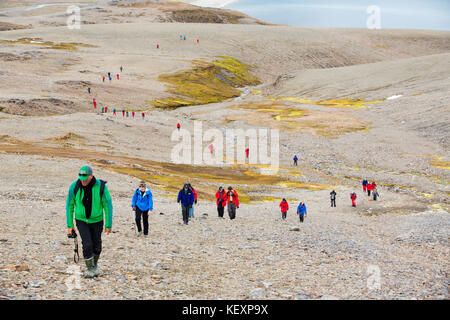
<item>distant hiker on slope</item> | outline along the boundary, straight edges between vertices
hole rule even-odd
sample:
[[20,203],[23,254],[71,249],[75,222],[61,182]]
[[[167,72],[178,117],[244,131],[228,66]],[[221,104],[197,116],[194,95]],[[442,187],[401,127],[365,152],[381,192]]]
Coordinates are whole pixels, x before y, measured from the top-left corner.
[[125,110],[122,110],[122,114],[124,118],[125,116]]
[[218,217],[223,218],[224,212],[224,207],[226,206],[227,200],[227,195],[224,189],[220,186],[218,191],[216,193],[216,201],[218,213]]
[[[188,183],[188,186],[191,192],[193,193],[194,197],[194,203],[197,204],[197,194],[196,190],[192,187],[190,183]],[[193,218],[194,216],[194,205],[192,205],[189,209],[189,218]]]
[[108,111],[108,107],[106,105],[105,109],[105,113],[109,112]]
[[350,197],[352,202],[352,206],[355,207],[356,207],[356,202],[357,196],[355,192],[354,192],[350,194]]
[[372,196],[373,194],[373,200],[376,201],[377,201],[377,199],[379,196],[379,194],[376,187],[373,189],[373,191]]
[[367,190],[368,181],[365,179],[362,181],[362,184],[363,192],[366,192]]
[[375,182],[374,182],[367,184],[367,189],[368,195],[370,198],[371,192],[371,191],[375,189],[376,185]]
[[96,100],[97,99],[93,98],[93,105],[95,109],[97,105],[97,104]]
[[145,118],[145,114],[146,113],[142,112],[142,117],[143,121]]
[[336,194],[335,190],[332,190],[332,192],[330,192],[331,207],[336,207]]
[[103,75],[102,77],[104,83],[105,81],[105,76]]
[[120,68],[120,72],[122,72],[123,71],[123,67],[121,66]]
[[106,185],[106,181],[98,180],[93,176],[92,168],[88,166],[84,166],[79,170],[78,180],[72,183],[69,189],[66,204],[67,234],[71,235],[74,230],[73,220],[75,211],[75,218],[76,226],[81,236],[83,249],[83,255],[87,269],[85,276],[91,278],[99,275],[98,262],[102,249],[102,243],[101,234],[103,230],[104,219],[105,221],[105,231],[107,234],[111,233],[112,223],[113,208],[110,194]]
[[297,209],[297,213],[299,216],[300,222],[303,223],[305,216],[306,218],[307,212],[306,207],[304,203],[302,202],[300,202],[298,207]]
[[234,190],[233,190],[231,186],[228,187],[227,198],[227,207],[229,216],[231,220],[235,219],[236,215],[236,209],[239,208],[239,201],[237,192]]
[[88,92],[90,95],[91,91],[91,88],[89,86],[88,88]]
[[179,192],[177,200],[178,203],[181,203],[181,205],[183,220],[184,224],[188,225],[189,219],[189,208],[193,205],[194,201],[195,201],[193,192],[190,190],[188,184],[186,183],[183,188]]
[[180,123],[177,123],[177,128],[179,131],[181,127]]
[[117,74],[117,80],[119,80],[119,74]]
[[148,232],[149,228],[148,221],[148,212],[153,210],[153,202],[151,190],[146,186],[145,182],[141,181],[138,189],[136,189],[133,196],[131,205],[136,214],[135,219],[138,231],[137,237],[142,236],[141,217],[142,217],[144,229],[144,237],[148,237]]
[[285,198],[283,198],[279,205],[281,209],[282,217],[283,220],[285,220],[287,216],[287,212],[289,208],[288,202],[287,202]]
[[297,155],[295,155],[293,159],[294,163],[295,166],[299,165],[297,164],[298,160],[298,159]]
[[133,120],[135,116],[135,112],[133,110],[132,115]]
[[211,143],[208,147],[210,151],[211,155],[213,152],[214,148],[212,144]]
[[245,149],[246,157],[247,159],[249,156],[249,148],[247,148]]
[[116,112],[117,111],[115,107],[113,110],[113,114],[116,116],[117,115]]

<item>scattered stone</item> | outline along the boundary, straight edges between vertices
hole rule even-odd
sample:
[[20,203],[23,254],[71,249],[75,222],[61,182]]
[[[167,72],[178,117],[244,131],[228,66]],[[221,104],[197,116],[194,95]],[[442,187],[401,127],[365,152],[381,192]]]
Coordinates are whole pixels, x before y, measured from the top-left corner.
[[307,300],[314,299],[314,297],[312,295],[308,294],[297,294],[293,297],[295,297],[295,299],[300,300]]
[[5,270],[20,271],[29,271],[29,269],[27,265],[6,265],[1,268]]
[[300,228],[296,226],[292,226],[290,229],[290,231],[300,231]]
[[264,289],[262,288],[253,288],[255,289],[251,290],[250,295],[249,295],[251,299],[257,299],[264,298],[266,295],[266,293]]

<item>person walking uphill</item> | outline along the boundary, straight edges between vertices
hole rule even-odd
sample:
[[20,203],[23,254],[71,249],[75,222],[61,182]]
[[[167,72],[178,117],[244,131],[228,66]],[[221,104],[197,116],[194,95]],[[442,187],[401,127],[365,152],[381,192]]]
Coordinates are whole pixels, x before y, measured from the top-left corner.
[[297,213],[299,216],[300,222],[303,223],[304,219],[305,216],[306,218],[307,212],[306,207],[304,203],[302,202],[300,202],[298,207],[297,209]]
[[189,185],[186,183],[183,188],[179,193],[178,196],[177,202],[181,204],[183,220],[184,224],[188,225],[189,219],[189,208],[193,205],[194,201],[195,201],[193,192],[189,189]]
[[298,158],[296,154],[293,159],[295,167],[296,166],[298,166]]
[[[188,183],[188,186],[189,188],[192,192],[194,196],[194,203],[197,204],[197,193],[195,189],[194,189],[190,183]],[[192,205],[189,209],[189,218],[193,218],[194,216],[194,205]]]
[[352,206],[355,207],[356,207],[356,202],[357,196],[355,192],[354,192],[350,194],[350,197],[352,202]]
[[153,210],[153,203],[152,194],[150,190],[143,181],[140,184],[138,189],[136,189],[133,196],[131,205],[136,214],[135,218],[138,231],[138,237],[142,235],[141,221],[141,217],[142,217],[144,229],[144,236],[147,237],[148,235],[148,231],[149,227],[148,222],[148,212]]
[[224,189],[220,186],[218,191],[216,193],[216,200],[218,213],[218,217],[223,218],[224,212],[224,207],[226,206],[227,200],[227,195]]
[[236,215],[236,209],[239,208],[239,201],[237,192],[234,190],[233,190],[231,186],[228,187],[227,198],[227,207],[229,216],[231,220],[235,219]]
[[66,204],[67,232],[70,236],[74,230],[74,219],[82,240],[83,255],[87,269],[86,277],[91,278],[99,275],[98,264],[99,259],[102,249],[102,241],[101,236],[104,224],[106,234],[111,234],[113,209],[111,197],[105,181],[100,180],[95,178],[91,167],[87,166],[83,166],[79,171],[78,180],[72,183],[69,189]]
[[367,190],[368,181],[365,179],[362,181],[362,184],[363,192],[366,192]]
[[285,198],[283,198],[279,206],[281,207],[282,219],[285,220],[287,215],[287,211],[289,210],[289,206],[288,203]]
[[336,194],[335,190],[332,190],[332,192],[330,192],[331,207],[336,207]]

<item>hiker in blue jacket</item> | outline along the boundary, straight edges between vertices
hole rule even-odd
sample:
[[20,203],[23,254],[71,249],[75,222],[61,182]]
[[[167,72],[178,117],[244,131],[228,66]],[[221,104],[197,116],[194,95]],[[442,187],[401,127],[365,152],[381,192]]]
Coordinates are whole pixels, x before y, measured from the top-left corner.
[[298,158],[296,154],[293,159],[295,167],[296,165],[297,167]]
[[137,225],[138,233],[138,237],[142,235],[141,220],[141,216],[142,217],[144,228],[144,236],[148,238],[148,231],[149,227],[148,222],[148,212],[153,210],[153,202],[151,190],[146,186],[145,182],[141,181],[139,188],[135,190],[132,200],[132,204],[131,205],[136,214],[135,220]]
[[300,202],[298,207],[297,209],[297,213],[299,216],[301,224],[304,220],[304,218],[307,214],[307,210],[305,204],[302,202]]
[[181,204],[183,220],[184,224],[188,225],[189,217],[189,210],[192,206],[195,200],[194,195],[192,189],[189,188],[189,184],[186,183],[181,191],[179,192],[177,202]]

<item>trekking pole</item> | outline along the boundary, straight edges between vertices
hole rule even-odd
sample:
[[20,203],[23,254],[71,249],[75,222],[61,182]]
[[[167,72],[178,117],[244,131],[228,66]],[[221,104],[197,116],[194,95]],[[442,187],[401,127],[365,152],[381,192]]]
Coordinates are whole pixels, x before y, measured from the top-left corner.
[[[136,235],[137,237],[138,233],[136,222],[134,222],[135,235]],[[132,212],[135,212],[135,209],[133,209]],[[134,214],[133,216],[135,216]]]
[[72,229],[72,233],[68,235],[68,238],[73,238],[74,240],[74,262],[77,264],[79,261],[78,242],[77,239],[77,234],[74,229]]

